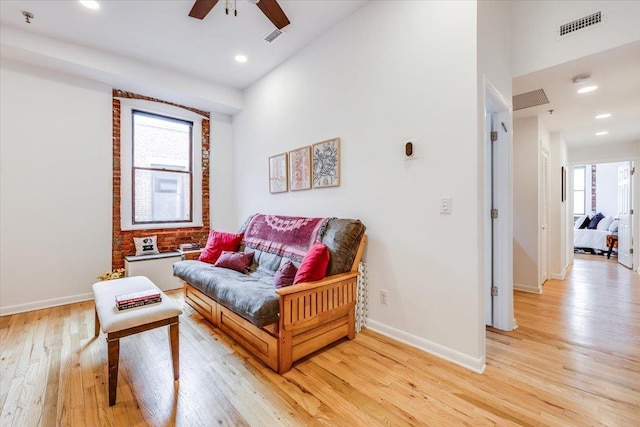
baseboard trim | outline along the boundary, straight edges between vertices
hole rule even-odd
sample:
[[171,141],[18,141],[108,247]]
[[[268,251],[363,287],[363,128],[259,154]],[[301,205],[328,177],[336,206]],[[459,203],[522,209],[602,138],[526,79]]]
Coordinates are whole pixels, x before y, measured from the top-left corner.
[[460,352],[425,339],[394,328],[376,321],[368,318],[366,328],[403,343],[458,365],[482,375],[486,367],[485,355],[479,358],[475,358]]
[[542,294],[542,288],[538,286],[534,286],[517,283],[514,282],[513,287],[514,290],[537,294]]
[[566,265],[563,270],[561,274],[551,274],[551,278],[557,280],[564,280],[569,268],[569,265]]
[[0,316],[3,316],[21,313],[58,306],[85,301],[93,299],[93,293],[86,293],[72,296],[62,297],[26,303],[0,307]]

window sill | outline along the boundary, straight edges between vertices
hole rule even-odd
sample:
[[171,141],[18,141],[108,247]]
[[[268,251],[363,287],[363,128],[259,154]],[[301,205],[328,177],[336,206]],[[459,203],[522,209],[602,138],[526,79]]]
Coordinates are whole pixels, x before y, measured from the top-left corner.
[[197,222],[181,223],[164,223],[142,224],[126,224],[128,225],[121,224],[121,230],[125,231],[138,230],[168,229],[191,228],[199,227],[203,227],[202,221]]

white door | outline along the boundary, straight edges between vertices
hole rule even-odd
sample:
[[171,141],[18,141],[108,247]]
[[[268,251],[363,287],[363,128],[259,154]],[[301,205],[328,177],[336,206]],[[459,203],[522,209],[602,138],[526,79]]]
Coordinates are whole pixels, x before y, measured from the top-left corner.
[[632,268],[632,250],[631,207],[631,169],[630,163],[618,168],[618,215],[619,219],[618,234],[618,262],[628,268]]
[[540,168],[540,199],[539,203],[540,209],[540,219],[539,217],[540,228],[539,268],[539,284],[542,285],[548,279],[548,229],[549,207],[549,153],[542,150]]

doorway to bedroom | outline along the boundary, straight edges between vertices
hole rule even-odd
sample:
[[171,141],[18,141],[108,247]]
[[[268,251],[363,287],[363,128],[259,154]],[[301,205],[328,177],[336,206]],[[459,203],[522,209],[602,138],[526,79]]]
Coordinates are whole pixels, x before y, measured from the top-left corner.
[[631,185],[633,170],[633,161],[622,161],[621,162],[599,163],[574,165],[573,171],[574,254],[585,254],[585,259],[605,258],[614,262],[618,262],[628,268],[632,268],[631,221]]

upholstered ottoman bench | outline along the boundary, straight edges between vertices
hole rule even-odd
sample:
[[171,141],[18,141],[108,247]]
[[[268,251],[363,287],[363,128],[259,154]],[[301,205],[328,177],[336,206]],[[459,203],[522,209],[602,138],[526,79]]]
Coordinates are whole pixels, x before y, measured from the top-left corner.
[[[108,345],[109,397],[109,405],[114,406],[116,399],[120,338],[163,326],[169,326],[169,339],[172,356],[174,379],[179,380],[179,316],[182,312],[181,308],[170,298],[163,293],[147,277],[137,276],[95,283],[92,287],[95,301],[95,336],[98,336],[101,328],[105,332]],[[156,290],[160,293],[162,298],[161,302],[120,311],[116,306],[115,296],[144,291],[151,289]]]

